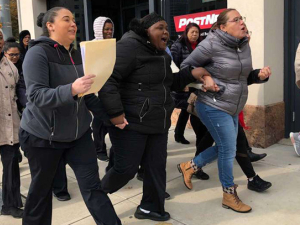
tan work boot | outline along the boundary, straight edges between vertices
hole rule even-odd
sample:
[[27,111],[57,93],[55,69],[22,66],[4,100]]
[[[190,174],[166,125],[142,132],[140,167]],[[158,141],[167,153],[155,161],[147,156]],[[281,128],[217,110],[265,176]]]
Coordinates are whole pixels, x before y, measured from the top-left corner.
[[197,168],[195,164],[191,161],[189,161],[177,165],[177,167],[180,173],[182,173],[184,183],[186,187],[190,190],[193,188],[191,180],[192,176],[196,171],[197,173]]
[[231,209],[237,212],[242,213],[246,213],[251,211],[252,209],[251,207],[243,203],[239,198],[236,191],[237,185],[232,186],[234,187],[224,188],[223,189],[223,197],[222,206],[227,209]]

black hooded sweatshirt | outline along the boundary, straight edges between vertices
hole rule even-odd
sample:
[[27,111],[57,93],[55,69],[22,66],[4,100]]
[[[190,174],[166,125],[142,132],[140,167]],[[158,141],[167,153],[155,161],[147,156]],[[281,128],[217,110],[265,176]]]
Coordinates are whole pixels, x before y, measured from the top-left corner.
[[28,102],[22,116],[21,124],[21,128],[31,134],[39,138],[46,140],[60,142],[71,142],[80,138],[86,132],[90,129],[90,125],[92,118],[89,110],[104,120],[105,114],[99,100],[94,94],[88,95],[82,98],[72,97],[72,83],[78,78],[84,75],[81,58],[81,54],[71,46],[69,52],[65,47],[58,44],[58,43],[47,37],[42,36],[38,39],[29,43],[29,49],[23,64],[23,71],[25,82],[27,89],[27,96]]

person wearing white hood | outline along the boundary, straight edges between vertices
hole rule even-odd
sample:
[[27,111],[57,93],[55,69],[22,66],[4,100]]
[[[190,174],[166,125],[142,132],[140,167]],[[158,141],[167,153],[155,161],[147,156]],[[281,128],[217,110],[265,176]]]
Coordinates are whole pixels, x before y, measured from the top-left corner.
[[[97,153],[97,158],[102,161],[108,161],[109,158],[108,158],[105,141],[105,136],[108,132],[107,128],[105,126],[104,122],[99,118],[95,117],[92,124],[94,141]],[[93,40],[101,40],[106,39],[113,38],[114,30],[114,26],[113,22],[110,18],[106,17],[97,17],[94,21],[93,27],[94,31],[95,39]]]

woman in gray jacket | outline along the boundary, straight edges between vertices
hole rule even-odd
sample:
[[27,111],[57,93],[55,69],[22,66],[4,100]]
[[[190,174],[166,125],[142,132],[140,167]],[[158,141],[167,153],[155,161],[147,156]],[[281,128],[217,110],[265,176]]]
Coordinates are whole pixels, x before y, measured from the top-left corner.
[[223,188],[223,207],[232,209],[238,212],[251,212],[251,207],[243,203],[237,195],[236,189],[237,185],[234,184],[233,171],[233,162],[236,152],[236,143],[238,127],[238,115],[243,108],[247,100],[248,94],[247,82],[254,83],[261,83],[271,75],[269,67],[253,71],[252,66],[251,53],[246,34],[245,24],[239,12],[234,9],[227,9],[220,14],[216,23],[208,35],[182,64],[182,68],[187,66],[204,67],[211,75],[211,77],[205,77],[204,90],[198,93],[198,100],[196,104],[196,109],[199,116],[204,125],[205,125],[215,141],[216,145],[207,149],[190,161],[178,165],[179,171],[183,174],[184,182],[187,188],[192,189],[191,177],[198,169],[218,158],[219,178]]

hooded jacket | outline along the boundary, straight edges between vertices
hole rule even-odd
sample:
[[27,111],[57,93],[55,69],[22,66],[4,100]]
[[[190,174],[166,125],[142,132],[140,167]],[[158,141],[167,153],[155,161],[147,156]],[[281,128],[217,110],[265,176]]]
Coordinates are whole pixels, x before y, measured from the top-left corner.
[[26,54],[28,49],[28,47],[26,48],[23,43],[23,40],[26,35],[30,35],[30,32],[28,30],[24,30],[20,32],[19,37],[20,51],[21,49],[20,54],[21,52],[20,59],[20,60],[24,60]]
[[71,46],[69,51],[58,43],[47,37],[42,36],[40,38],[30,42],[29,49],[23,65],[23,73],[25,81],[28,102],[22,116],[21,125],[22,129],[37,137],[45,140],[61,142],[70,142],[78,139],[90,128],[91,118],[90,110],[95,114],[100,117],[104,115],[99,99],[93,94],[80,98],[72,96],[72,83],[78,78],[84,75],[80,53]]
[[19,78],[18,71],[14,64],[10,61],[0,52],[0,146],[5,145],[11,145],[19,143],[18,132],[20,124],[20,118],[17,111],[17,106],[16,102],[17,98],[16,93],[16,84]]
[[299,89],[300,87],[300,45],[299,43],[297,50],[295,60],[295,66],[296,80],[296,84]]
[[106,17],[99,17],[94,20],[93,27],[95,38],[94,40],[102,40],[103,38],[103,31],[105,23],[107,20],[111,22],[113,26],[113,28],[112,37],[114,34],[114,24],[112,20],[110,18]]
[[174,102],[170,95],[170,90],[182,90],[188,84],[195,81],[195,78],[191,75],[190,68],[183,70],[176,74],[172,74],[171,67],[171,57],[164,51],[157,51],[148,40],[144,37],[131,30],[123,35],[122,39],[117,42],[116,63],[112,75],[100,91],[100,98],[111,119],[124,113],[129,125],[124,128],[126,129],[148,134],[161,133],[167,132],[171,123],[171,114],[174,108]]
[[259,70],[253,71],[252,66],[251,52],[247,38],[240,40],[219,29],[211,30],[208,35],[197,47],[183,63],[182,62],[181,69],[187,66],[204,67],[209,72],[216,83],[220,88],[220,92],[214,92],[206,91],[208,92],[198,91],[198,101],[202,102],[217,109],[224,111],[233,116],[238,115],[243,109],[248,97],[248,84],[255,83],[263,83],[269,79],[262,81],[258,78]]

